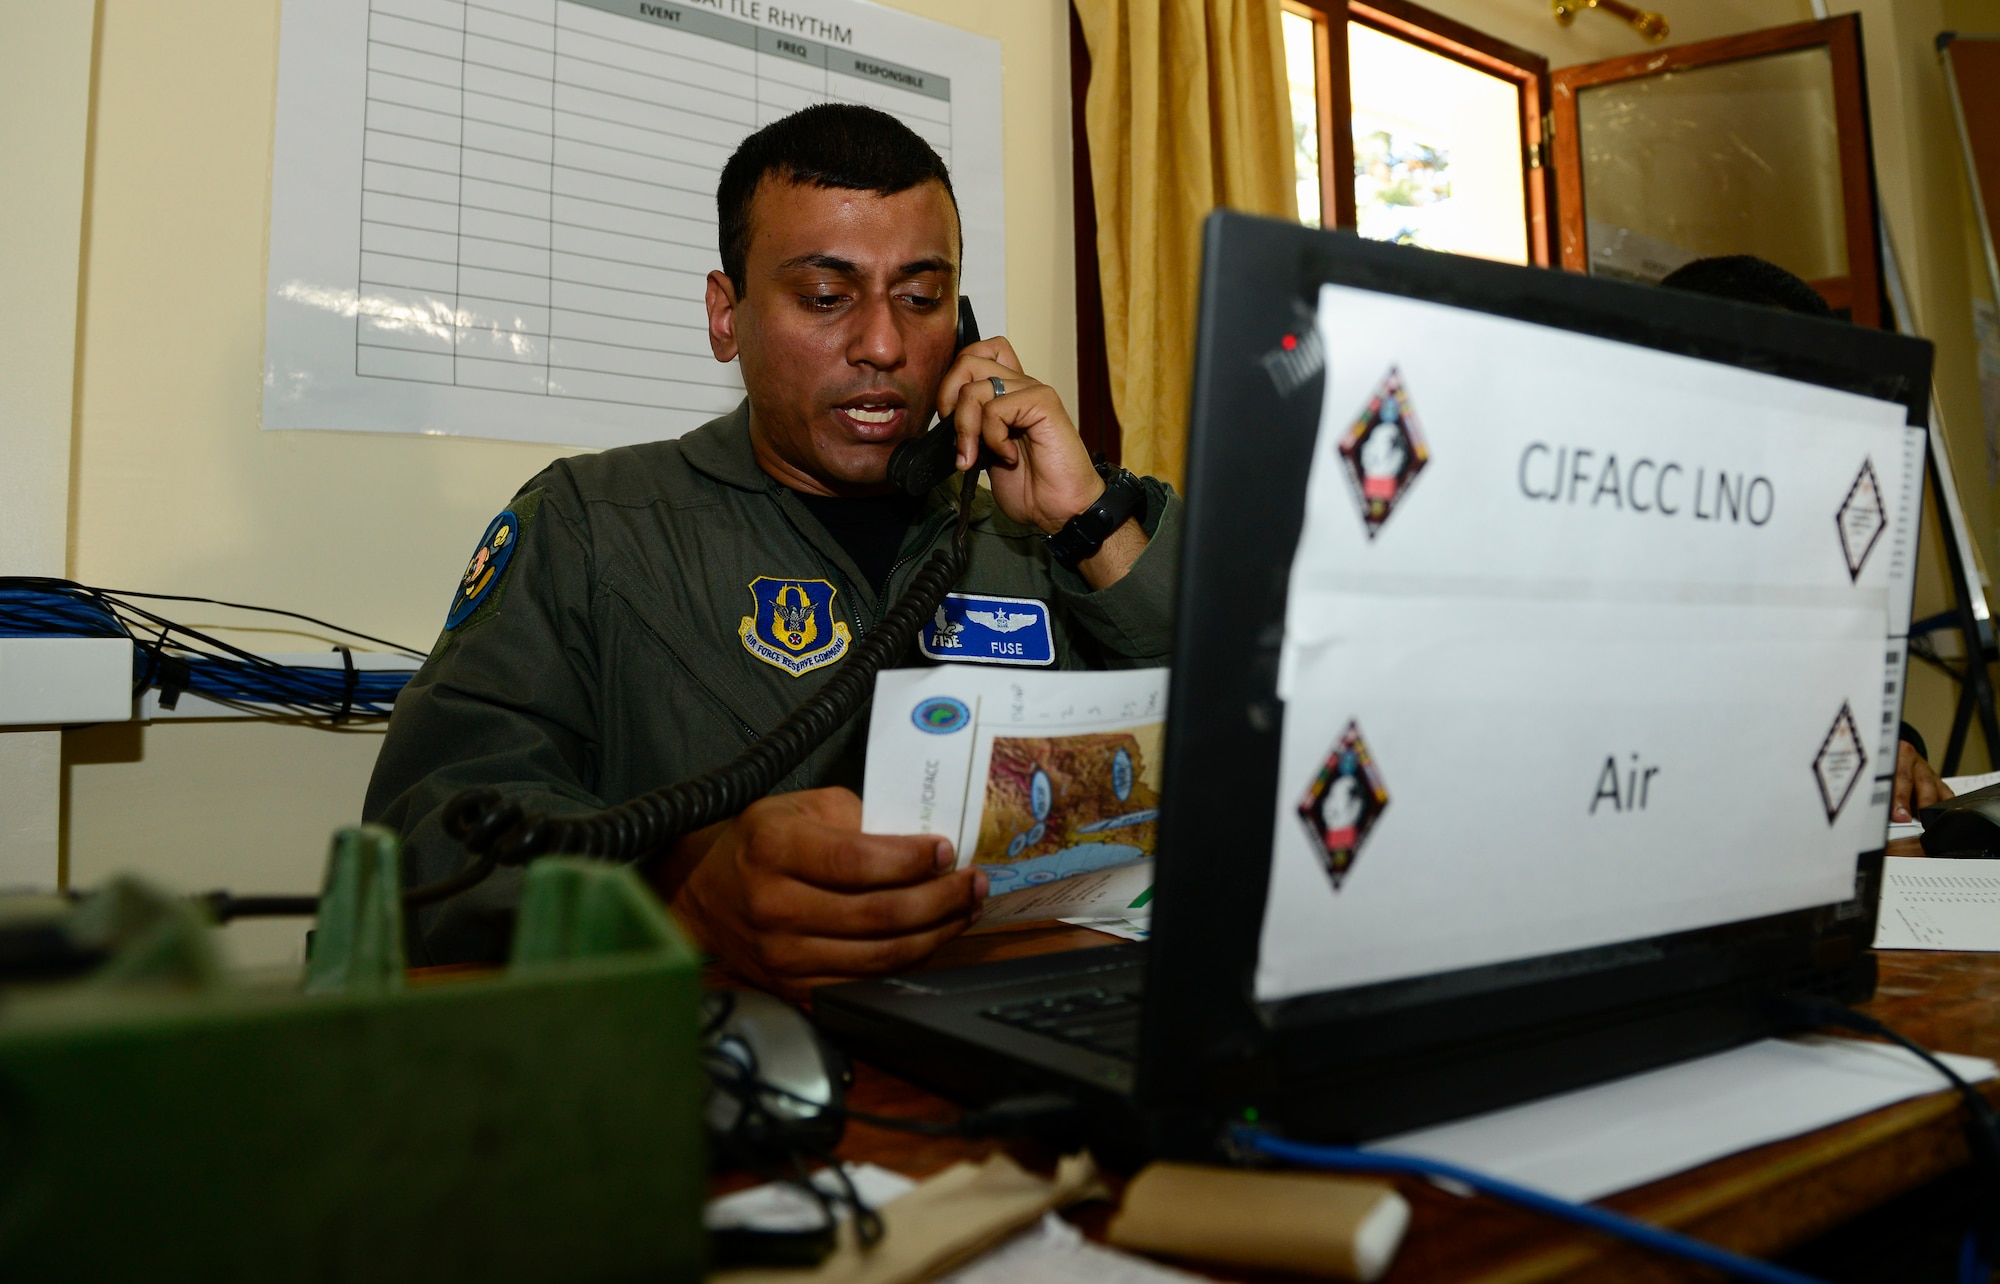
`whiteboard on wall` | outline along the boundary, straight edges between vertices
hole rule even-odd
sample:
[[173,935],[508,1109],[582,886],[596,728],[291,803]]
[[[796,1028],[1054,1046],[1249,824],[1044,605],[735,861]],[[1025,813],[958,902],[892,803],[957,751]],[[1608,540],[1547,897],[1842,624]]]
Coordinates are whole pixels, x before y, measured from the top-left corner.
[[824,101],[864,102],[895,114],[935,147],[951,171],[966,238],[962,286],[997,333],[1006,323],[999,42],[859,0],[285,0],[281,28],[267,298],[262,427],[457,435],[602,447],[676,436],[733,407],[743,396],[738,366],[714,361],[705,333],[704,276],[719,265],[714,194],[722,164],[747,134],[801,107]]

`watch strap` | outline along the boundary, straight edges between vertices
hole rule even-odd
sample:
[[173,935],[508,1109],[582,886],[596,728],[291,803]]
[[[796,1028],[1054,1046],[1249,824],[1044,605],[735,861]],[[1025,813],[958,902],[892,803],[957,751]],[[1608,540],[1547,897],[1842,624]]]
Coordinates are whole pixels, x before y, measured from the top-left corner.
[[1043,538],[1054,560],[1075,571],[1079,563],[1095,555],[1109,537],[1144,505],[1144,492],[1137,478],[1127,470],[1100,464],[1096,469],[1106,485],[1105,491],[1091,507],[1073,517],[1057,532]]

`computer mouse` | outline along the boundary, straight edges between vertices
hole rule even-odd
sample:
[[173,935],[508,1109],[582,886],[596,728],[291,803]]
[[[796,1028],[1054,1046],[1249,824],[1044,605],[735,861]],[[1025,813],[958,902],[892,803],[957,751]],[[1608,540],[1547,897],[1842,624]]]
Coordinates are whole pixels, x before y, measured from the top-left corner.
[[2000,784],[1965,793],[1922,809],[1918,817],[1924,826],[1921,842],[1927,855],[1976,858],[2000,856]]
[[823,1039],[807,1018],[790,1004],[760,991],[716,989],[704,994],[704,1060],[711,1084],[704,1118],[718,1159],[730,1161],[783,1159],[799,1152],[823,1152],[837,1145],[845,1128],[845,1092],[852,1080],[851,1067],[844,1055]]

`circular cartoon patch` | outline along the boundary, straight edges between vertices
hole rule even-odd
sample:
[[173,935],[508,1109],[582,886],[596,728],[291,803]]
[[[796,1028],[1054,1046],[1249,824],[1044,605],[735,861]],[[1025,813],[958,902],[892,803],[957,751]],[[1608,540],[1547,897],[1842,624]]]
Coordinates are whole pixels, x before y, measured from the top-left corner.
[[455,629],[466,621],[498,585],[518,542],[521,521],[512,510],[506,510],[493,519],[468,563],[455,592],[445,625],[446,630]]

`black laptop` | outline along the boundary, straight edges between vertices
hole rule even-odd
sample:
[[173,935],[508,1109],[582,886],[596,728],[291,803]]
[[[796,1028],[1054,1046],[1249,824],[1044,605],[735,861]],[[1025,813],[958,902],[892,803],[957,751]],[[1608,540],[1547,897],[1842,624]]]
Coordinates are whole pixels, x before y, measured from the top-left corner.
[[[1658,289],[1441,254],[1220,211],[1207,221],[1188,453],[1186,522],[1150,941],[818,989],[815,1021],[853,1054],[969,1102],[1054,1088],[1080,1099],[1112,1161],[1216,1155],[1228,1124],[1247,1117],[1311,1140],[1360,1142],[1712,1052],[1777,1032],[1767,1001],[1781,993],[1866,998],[1920,507],[1931,346],[1911,338]],[[1512,655],[1533,664],[1544,649],[1574,669],[1630,661],[1636,702],[1603,714],[1510,691]],[[1686,700],[1666,700],[1684,658],[1780,702],[1734,731],[1724,704],[1699,756],[1688,751]],[[1525,536],[1453,525],[1477,456],[1533,526]],[[1404,337],[1404,357],[1384,361],[1369,330],[1322,361],[1322,287]],[[1375,706],[1373,689],[1335,707],[1347,647],[1391,688],[1431,663],[1439,697]],[[1537,398],[1535,439],[1451,425],[1476,398]],[[1661,422],[1643,402],[1730,389],[1731,424]],[[1521,778],[1548,795],[1523,813],[1481,792],[1490,777],[1540,753],[1555,767]],[[1623,539],[1665,588],[1651,594],[1599,565]],[[1769,774],[1751,811],[1731,791],[1730,755]],[[1667,391],[1606,402],[1624,362]],[[1449,374],[1511,344],[1520,358],[1473,382]],[[1657,745],[1589,738],[1628,715]],[[1471,739],[1492,769],[1432,770]],[[1800,583],[1759,588],[1758,549]],[[1293,595],[1310,582],[1325,600],[1311,628]],[[1412,629],[1405,667],[1374,629]],[[1494,842],[1455,816],[1492,808]],[[1715,642],[1698,632],[1702,609],[1730,622]],[[1508,640],[1545,620],[1535,649],[1508,651]],[[1705,853],[1735,843],[1730,863],[1703,874]],[[1558,817],[1543,839],[1517,832],[1542,814]],[[1825,417],[1823,449],[1799,425]]]

